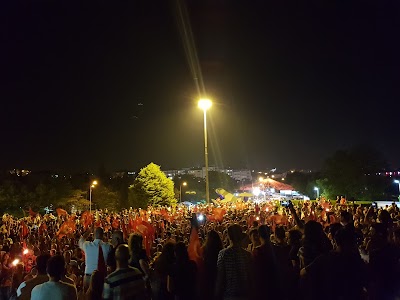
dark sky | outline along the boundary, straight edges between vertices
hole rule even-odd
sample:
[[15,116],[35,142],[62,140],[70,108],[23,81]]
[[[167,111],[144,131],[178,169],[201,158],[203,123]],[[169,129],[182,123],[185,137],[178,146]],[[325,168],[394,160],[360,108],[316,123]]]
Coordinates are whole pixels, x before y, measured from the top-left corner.
[[[0,168],[14,168],[78,170],[97,169],[102,163],[109,170],[138,168],[152,161],[166,168],[203,165],[203,115],[196,105],[197,93],[182,43],[174,1],[72,1],[1,2],[0,89],[1,108],[0,113]],[[381,150],[393,167],[399,167],[400,59],[400,1],[186,1],[207,94],[215,102],[209,113],[210,163],[224,166],[258,168],[319,168],[325,158],[338,149],[366,142]]]

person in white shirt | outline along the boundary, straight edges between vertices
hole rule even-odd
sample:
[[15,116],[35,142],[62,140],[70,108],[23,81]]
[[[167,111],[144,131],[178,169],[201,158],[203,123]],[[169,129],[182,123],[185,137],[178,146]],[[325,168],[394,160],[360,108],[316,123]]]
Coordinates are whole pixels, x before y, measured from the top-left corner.
[[99,261],[99,254],[102,250],[104,261],[104,265],[106,264],[108,256],[111,250],[111,245],[102,241],[104,233],[102,228],[99,227],[94,230],[94,238],[95,238],[93,242],[87,241],[86,240],[89,236],[92,230],[88,230],[79,240],[79,246],[85,253],[85,265],[84,288],[84,292],[88,289],[90,282],[90,278],[94,270],[100,270]]
[[52,257],[48,260],[47,267],[47,273],[49,277],[49,281],[38,285],[32,289],[31,296],[31,300],[43,300],[47,299],[56,300],[77,300],[77,291],[75,286],[60,281],[65,273],[65,261],[63,257],[58,255]]

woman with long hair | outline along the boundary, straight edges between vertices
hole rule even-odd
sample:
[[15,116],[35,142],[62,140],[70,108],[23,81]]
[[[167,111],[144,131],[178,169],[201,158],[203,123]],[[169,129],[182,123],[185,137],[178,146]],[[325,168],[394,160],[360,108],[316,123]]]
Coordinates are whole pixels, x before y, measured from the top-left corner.
[[305,224],[304,231],[303,246],[299,250],[300,265],[300,269],[304,268],[314,261],[319,255],[329,252],[333,247],[327,236],[324,232],[321,224],[315,221],[309,221]]
[[217,261],[219,252],[223,249],[223,244],[221,239],[218,233],[214,230],[210,230],[207,235],[205,243],[202,248],[204,268],[202,271],[200,281],[200,291],[202,295],[201,299],[212,299],[214,294],[217,272]]
[[196,277],[197,267],[194,261],[189,259],[189,257],[186,245],[182,242],[178,242],[175,246],[175,253],[176,259],[171,271],[168,277],[168,291],[174,295],[175,300],[188,300],[195,299],[196,293]]
[[175,259],[174,247],[174,243],[169,242],[164,245],[161,253],[155,260],[153,264],[154,270],[154,275],[151,282],[152,294],[152,300],[168,300],[173,299],[172,294],[168,292],[167,285],[168,275],[170,275]]
[[131,234],[128,241],[128,245],[130,253],[130,258],[129,265],[138,269],[142,272],[146,284],[146,288],[149,295],[151,294],[150,273],[149,263],[149,259],[143,246],[143,239],[141,235],[137,234]]
[[130,252],[130,261],[129,263],[131,267],[134,267],[138,269],[142,272],[145,279],[149,278],[149,260],[146,253],[145,249],[143,247],[143,239],[141,235],[137,234],[131,234],[129,238],[128,245]]
[[104,285],[104,275],[96,269],[92,274],[90,281],[90,284],[88,290],[86,291],[85,298],[87,300],[99,300],[103,299],[102,297]]

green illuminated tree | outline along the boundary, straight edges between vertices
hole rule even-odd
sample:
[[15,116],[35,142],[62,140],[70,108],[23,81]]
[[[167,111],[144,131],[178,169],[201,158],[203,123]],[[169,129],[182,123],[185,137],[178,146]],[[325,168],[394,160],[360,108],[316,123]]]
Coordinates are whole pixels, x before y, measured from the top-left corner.
[[129,202],[134,207],[144,207],[148,205],[156,206],[169,205],[175,205],[176,203],[174,188],[174,184],[172,180],[166,177],[166,175],[161,170],[159,166],[151,162],[149,165],[141,169],[133,184],[130,188]]
[[96,207],[104,209],[106,208],[111,211],[117,211],[120,207],[120,198],[119,193],[112,190],[108,187],[100,185],[95,188],[94,187],[92,194],[92,199],[94,207]]

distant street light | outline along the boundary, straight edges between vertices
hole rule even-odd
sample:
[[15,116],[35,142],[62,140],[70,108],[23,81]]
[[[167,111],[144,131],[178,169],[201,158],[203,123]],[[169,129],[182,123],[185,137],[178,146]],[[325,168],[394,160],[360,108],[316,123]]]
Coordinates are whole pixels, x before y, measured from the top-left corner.
[[182,201],[182,186],[187,186],[187,184],[188,183],[184,182],[180,185],[180,200],[179,198],[180,202],[179,200],[180,204]]
[[394,183],[397,183],[399,188],[399,195],[400,193],[400,181],[398,180],[394,180]]
[[316,190],[317,196],[317,200],[319,197],[319,188],[318,187],[314,187],[315,192]]
[[206,175],[205,173],[206,185],[206,200],[208,204],[210,203],[209,184],[208,163],[208,156],[207,135],[207,110],[212,106],[212,102],[208,99],[200,99],[198,103],[198,107],[202,109],[204,113],[204,141],[205,161],[205,169]]
[[89,200],[90,208],[90,212],[91,214],[92,206],[92,190],[98,183],[95,179],[90,186]]

